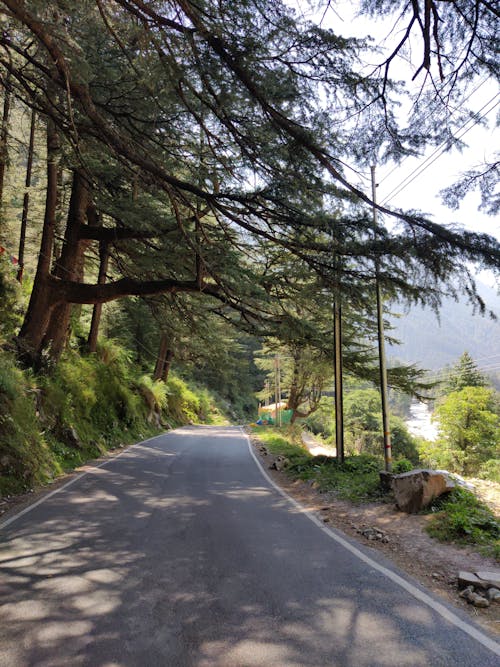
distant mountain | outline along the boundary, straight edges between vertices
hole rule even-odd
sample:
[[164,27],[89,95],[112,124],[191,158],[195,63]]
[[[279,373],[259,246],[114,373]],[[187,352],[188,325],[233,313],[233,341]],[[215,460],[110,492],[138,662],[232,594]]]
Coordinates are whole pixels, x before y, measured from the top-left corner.
[[396,339],[401,341],[401,345],[388,347],[388,356],[432,370],[437,370],[448,364],[455,362],[464,351],[468,351],[480,367],[486,370],[498,371],[500,367],[500,297],[495,290],[483,284],[478,284],[478,289],[488,308],[496,314],[499,319],[493,320],[487,316],[473,315],[472,306],[462,299],[456,302],[450,298],[444,301],[438,318],[432,310],[415,307],[408,312],[402,306],[399,311],[397,305],[391,305],[391,311],[400,316],[389,318],[394,329],[390,333]]

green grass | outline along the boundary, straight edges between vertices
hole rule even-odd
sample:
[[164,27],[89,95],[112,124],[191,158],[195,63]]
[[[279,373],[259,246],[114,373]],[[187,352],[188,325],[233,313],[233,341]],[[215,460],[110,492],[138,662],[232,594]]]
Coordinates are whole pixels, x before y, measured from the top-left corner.
[[484,554],[500,560],[500,524],[498,519],[490,509],[471,492],[458,486],[450,493],[435,500],[426,511],[436,513],[426,529],[431,536],[441,541],[462,544],[477,545]]
[[254,427],[251,432],[265,445],[273,455],[284,455],[291,461],[286,473],[295,479],[313,482],[320,491],[327,492],[332,492],[340,498],[349,500],[357,503],[368,502],[378,499],[387,499],[380,486],[379,471],[381,467],[381,461],[374,456],[365,454],[361,455],[346,457],[343,464],[338,464],[335,458],[324,456],[313,456],[299,442],[296,434],[286,429],[278,430],[272,427]]
[[[28,370],[22,370],[15,361],[13,354],[0,350],[0,497],[23,492],[48,482],[58,475],[68,471],[121,445],[127,445],[158,433],[154,412],[161,412],[161,419],[174,427],[192,421],[196,423],[224,423],[224,417],[213,396],[206,390],[193,388],[172,373],[167,386],[162,382],[154,382],[133,365],[126,350],[112,340],[100,341],[97,354],[81,355],[74,349],[67,350],[58,364],[47,373],[38,375]],[[77,440],[71,435],[76,432]]]
[[[252,432],[268,449],[273,456],[284,455],[290,460],[290,466],[285,470],[292,478],[307,481],[313,481],[318,489],[325,492],[333,492],[337,497],[356,503],[374,501],[389,502],[394,501],[392,497],[382,492],[379,481],[379,471],[382,467],[382,461],[373,456],[363,455],[346,457],[345,462],[340,466],[335,459],[324,456],[313,457],[301,444],[296,434],[285,428],[280,430],[273,427],[253,427]],[[468,490],[458,487],[449,494],[436,499],[426,511],[436,513],[426,528],[431,536],[441,541],[473,545],[486,555],[500,559],[500,527],[498,519],[489,508]],[[394,472],[403,472],[412,466],[410,462],[402,459]]]

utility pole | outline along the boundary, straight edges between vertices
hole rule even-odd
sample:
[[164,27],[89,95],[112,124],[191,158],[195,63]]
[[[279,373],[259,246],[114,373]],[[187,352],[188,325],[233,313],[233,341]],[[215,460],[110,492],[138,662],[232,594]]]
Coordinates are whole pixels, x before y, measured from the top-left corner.
[[334,306],[334,379],[335,401],[335,428],[336,450],[337,462],[344,463],[344,435],[343,412],[343,380],[342,357],[342,313],[340,299],[340,287],[338,286],[336,290]]
[[[377,257],[375,261],[376,286],[377,316],[380,383],[384,441],[384,450],[385,468],[386,472],[392,472],[392,453],[388,401],[387,376],[385,350],[385,345],[383,315],[383,304],[379,278],[379,263]],[[377,220],[376,197],[376,189],[375,166],[371,166],[372,199],[373,203],[373,216],[374,230],[376,230]]]
[[276,410],[275,408],[276,424],[280,428],[282,424],[281,413],[281,389],[280,366],[280,358],[279,354],[275,354],[275,402]]

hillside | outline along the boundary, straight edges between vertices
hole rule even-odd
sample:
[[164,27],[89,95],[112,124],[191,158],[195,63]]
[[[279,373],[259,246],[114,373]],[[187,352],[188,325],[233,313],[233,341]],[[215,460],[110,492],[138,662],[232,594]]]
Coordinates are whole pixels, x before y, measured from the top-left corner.
[[[415,363],[427,369],[436,370],[455,361],[464,351],[468,351],[482,369],[492,370],[500,365],[500,321],[474,313],[470,304],[463,298],[457,302],[451,299],[445,300],[439,314],[439,319],[431,309],[413,308],[408,312],[396,305],[391,308],[394,315],[390,320],[394,329],[391,333],[402,344],[389,347],[389,355],[406,362]],[[487,305],[500,318],[500,298],[494,289],[481,283],[480,292]]]

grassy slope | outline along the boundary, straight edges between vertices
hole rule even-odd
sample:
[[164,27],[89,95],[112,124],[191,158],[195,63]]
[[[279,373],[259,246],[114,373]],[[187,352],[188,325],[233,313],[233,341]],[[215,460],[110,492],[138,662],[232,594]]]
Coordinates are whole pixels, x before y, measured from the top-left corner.
[[47,374],[38,375],[19,368],[12,355],[0,351],[0,496],[23,492],[37,485],[44,484],[63,472],[122,444],[128,444],[158,432],[165,426],[175,426],[188,423],[222,423],[224,419],[212,395],[204,389],[191,388],[181,379],[172,374],[168,383],[154,383],[131,364],[124,349],[109,341],[104,341],[95,355],[82,356],[75,351],[69,350],[58,365]]

